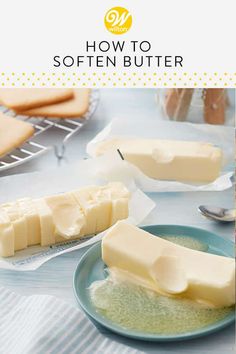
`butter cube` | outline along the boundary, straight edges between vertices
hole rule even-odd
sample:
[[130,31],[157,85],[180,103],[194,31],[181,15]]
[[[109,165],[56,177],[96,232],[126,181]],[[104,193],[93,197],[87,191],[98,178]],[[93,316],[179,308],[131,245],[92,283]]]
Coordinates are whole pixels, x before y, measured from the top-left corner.
[[40,223],[39,215],[33,202],[30,198],[25,198],[17,201],[18,206],[21,213],[25,218],[26,220],[28,232],[27,234],[28,238],[27,242],[28,246],[40,244],[41,240],[41,236]]
[[70,193],[66,193],[47,197],[46,196],[45,201],[47,205],[51,210],[53,222],[55,227],[55,234],[66,238],[70,238],[74,236],[80,237],[84,235],[85,217],[83,212],[81,208],[73,197]]
[[14,255],[14,250],[15,250],[14,246],[15,238],[14,229],[12,225],[9,217],[5,211],[1,209],[0,212],[0,256],[3,257],[9,257]]
[[96,202],[92,197],[92,193],[95,189],[98,190],[93,186],[89,186],[91,187],[85,187],[78,190],[73,191],[72,194],[83,211],[85,218],[86,222],[84,227],[84,231],[85,235],[91,235],[96,233],[97,229],[97,221],[99,210],[99,206]]
[[123,219],[128,217],[128,206],[129,202],[130,194],[126,187],[122,183],[118,182],[113,182],[103,186],[90,186],[82,188],[73,192],[72,193],[83,210],[86,219],[85,234],[92,234],[104,231],[112,225],[118,220]]
[[149,139],[112,139],[107,141],[101,142],[97,145],[96,154],[98,156],[110,151],[120,150],[125,160],[137,166],[143,173],[152,178],[163,180],[170,180],[194,182],[212,182],[219,176],[222,165],[222,152],[220,148],[216,147],[209,143],[192,141],[161,140]]
[[218,307],[229,306],[235,304],[235,264],[234,259],[193,250],[173,243],[153,235],[123,221],[119,221],[107,232],[102,241],[102,258],[111,271],[123,277],[129,281],[134,281],[140,285],[155,291],[163,293],[167,295],[181,295],[192,299],[198,302]]
[[1,205],[2,209],[6,212],[12,224],[14,231],[15,238],[14,243],[14,247],[15,251],[21,250],[27,248],[28,240],[28,232],[27,225],[25,217],[21,213],[17,204],[18,203],[9,203]]
[[106,198],[106,197],[101,189],[97,190],[99,191],[93,192],[93,199],[97,205],[98,206],[97,210],[96,221],[96,233],[102,232],[103,231],[110,227],[110,220],[112,209],[112,204],[110,199]]
[[41,241],[41,246],[46,246],[50,245],[55,244],[55,229],[53,221],[53,217],[51,209],[48,206],[46,202],[42,197],[41,199],[37,199],[33,201],[34,205],[39,216],[40,223]]
[[75,198],[81,207],[85,216],[86,222],[85,230],[85,234],[89,235],[103,231],[110,226],[111,202],[109,199],[105,198],[101,190],[101,186],[90,186],[79,189],[73,192]]
[[105,196],[110,200],[112,204],[111,209],[111,213],[110,217],[109,226],[111,226],[117,222],[119,220],[125,219],[128,217],[129,213],[129,205],[130,193],[128,190],[122,183],[118,182],[112,182],[102,187],[102,190]]
[[128,218],[129,214],[129,199],[127,198],[119,198],[121,199],[116,199],[112,201],[112,211],[110,219],[110,226],[114,225],[117,221],[122,220]]

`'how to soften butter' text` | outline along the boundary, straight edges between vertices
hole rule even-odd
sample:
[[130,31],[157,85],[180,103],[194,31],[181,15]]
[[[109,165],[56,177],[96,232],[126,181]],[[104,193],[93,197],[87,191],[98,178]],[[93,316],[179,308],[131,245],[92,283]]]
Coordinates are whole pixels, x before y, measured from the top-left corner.
[[112,42],[104,41],[98,42],[94,41],[90,42],[86,41],[84,55],[55,55],[53,58],[53,66],[56,68],[86,67],[95,68],[114,67],[123,68],[131,67],[138,68],[142,67],[155,68],[183,68],[183,57],[180,55],[155,55],[152,51],[152,44],[148,41],[131,41],[127,42],[123,41],[110,41]]

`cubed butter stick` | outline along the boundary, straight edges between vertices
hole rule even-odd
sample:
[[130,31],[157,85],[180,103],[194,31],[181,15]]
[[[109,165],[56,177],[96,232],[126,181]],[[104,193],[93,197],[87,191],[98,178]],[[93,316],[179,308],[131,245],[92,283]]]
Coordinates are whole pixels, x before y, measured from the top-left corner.
[[111,270],[115,274],[120,275],[129,281],[134,281],[140,285],[155,291],[163,293],[167,295],[181,295],[192,299],[198,302],[204,303],[219,307],[230,306],[235,303],[235,264],[234,259],[193,250],[180,246],[144,231],[123,221],[119,221],[107,232],[102,241],[102,257],[104,262]]
[[75,191],[37,199],[24,198],[12,203],[0,205],[0,256],[6,257],[14,255],[14,251],[20,250],[32,245],[48,246],[60,242],[78,239],[84,236],[93,235],[108,228],[118,220],[124,218],[128,218],[129,191],[120,183],[112,183],[105,186],[90,186],[81,188]]
[[110,151],[114,151],[119,149],[122,154],[124,159],[137,166],[143,173],[152,178],[163,180],[170,180],[194,182],[212,182],[219,176],[222,165],[222,152],[220,148],[216,147],[209,143],[189,141],[164,140],[146,139],[113,139],[98,143],[95,154],[98,156]]

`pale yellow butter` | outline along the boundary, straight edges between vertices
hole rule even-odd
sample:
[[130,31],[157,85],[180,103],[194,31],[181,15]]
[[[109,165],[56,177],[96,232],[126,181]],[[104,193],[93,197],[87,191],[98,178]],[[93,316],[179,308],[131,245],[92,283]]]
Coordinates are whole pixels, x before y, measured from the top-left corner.
[[33,201],[34,204],[36,209],[39,216],[40,223],[41,239],[41,246],[46,246],[50,245],[55,244],[55,227],[54,227],[52,211],[51,210],[43,198],[39,199],[37,199]]
[[128,190],[122,183],[118,182],[112,182],[102,187],[102,191],[105,197],[109,199],[112,202],[111,209],[109,225],[110,226],[114,225],[118,220],[126,219],[128,217],[129,213],[129,205],[130,193]]
[[97,227],[97,220],[99,212],[99,205],[94,200],[92,196],[92,195],[95,190],[96,192],[98,187],[94,186],[89,186],[78,189],[72,192],[71,192],[73,196],[76,200],[77,202],[80,206],[83,212],[85,217],[86,223],[84,227],[84,231],[85,235],[91,235],[96,233]]
[[96,228],[96,233],[102,232],[103,231],[110,227],[110,221],[112,209],[112,203],[110,199],[106,197],[101,189],[97,190],[99,191],[93,192],[93,199],[98,207],[97,209]]
[[21,250],[27,248],[28,242],[28,230],[26,220],[24,216],[21,212],[17,204],[18,203],[9,203],[1,205],[2,209],[6,212],[10,220],[14,230],[15,239],[14,242],[14,247],[15,251]]
[[47,246],[68,240],[74,240],[89,235],[93,235],[108,228],[118,220],[128,216],[129,192],[121,183],[112,183],[105,186],[90,186],[81,188],[75,191],[37,199],[26,198],[18,200],[14,203],[4,204],[0,206],[0,255],[5,256],[13,255],[15,251],[26,248],[28,246],[40,244],[42,246]]
[[85,234],[94,234],[103,231],[109,227],[110,225],[111,205],[111,201],[103,195],[101,188],[98,186],[91,186],[85,187],[80,189],[73,192],[73,194],[83,211],[86,219]]
[[180,246],[144,231],[122,221],[118,221],[107,233],[102,241],[102,257],[105,263],[113,271],[120,274],[130,280],[134,281],[143,286],[158,292],[162,292],[168,295],[180,295],[188,297],[200,302],[210,304],[214,306],[229,306],[235,304],[235,264],[234,259],[193,250]]
[[128,218],[129,208],[128,209],[129,204],[130,194],[126,187],[120,182],[113,182],[103,186],[90,186],[82,188],[73,192],[72,193],[83,210],[86,219],[85,234],[89,235],[103,231],[112,225],[118,220]]
[[12,225],[9,217],[5,211],[1,209],[0,212],[0,256],[2,257],[6,257],[13,256],[14,254],[14,248],[15,238],[14,229]]
[[124,159],[135,165],[145,174],[150,177],[155,179],[166,180],[187,181],[192,182],[210,182],[216,179],[220,173],[222,165],[222,152],[220,148],[216,147],[209,143],[201,142],[187,141],[144,139],[111,139],[97,144],[96,151],[96,155],[98,156],[110,151],[114,151],[119,149],[122,154]]
[[112,201],[112,209],[110,219],[110,226],[114,225],[117,221],[122,220],[128,218],[129,212],[129,199],[127,198],[117,198]]
[[39,215],[31,198],[25,198],[23,199],[17,200],[17,202],[19,209],[21,213],[25,218],[26,220],[28,232],[27,231],[28,241],[27,239],[28,246],[40,244],[41,240],[41,235],[40,222]]
[[53,221],[55,228],[55,233],[60,236],[67,238],[70,238],[74,236],[83,236],[84,234],[83,228],[85,224],[85,217],[83,213],[81,208],[71,194],[67,193],[63,193],[65,194],[61,194],[48,197],[45,198],[45,201],[49,208],[51,209]]

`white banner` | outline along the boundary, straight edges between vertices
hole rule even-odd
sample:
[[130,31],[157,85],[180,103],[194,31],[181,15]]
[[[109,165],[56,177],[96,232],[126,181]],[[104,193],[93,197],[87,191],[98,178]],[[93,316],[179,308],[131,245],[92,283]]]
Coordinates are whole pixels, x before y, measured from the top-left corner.
[[43,0],[39,1],[25,0],[2,0],[1,5],[1,14],[0,29],[1,37],[0,78],[1,86],[137,86],[141,87],[146,86],[221,86],[234,87],[236,83],[236,53],[234,49],[235,21],[235,0],[214,1],[210,0],[164,0],[160,1],[154,0],[139,1],[135,0],[118,1],[72,0],[63,1],[55,0]]

